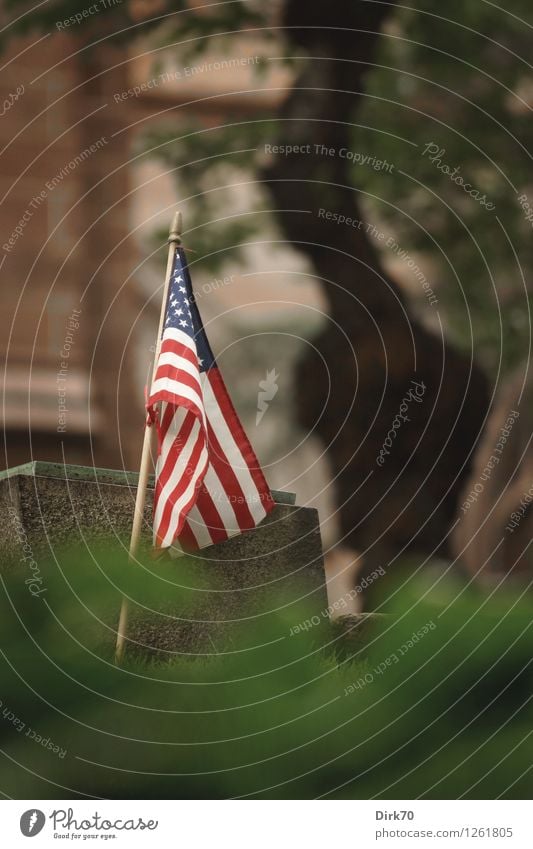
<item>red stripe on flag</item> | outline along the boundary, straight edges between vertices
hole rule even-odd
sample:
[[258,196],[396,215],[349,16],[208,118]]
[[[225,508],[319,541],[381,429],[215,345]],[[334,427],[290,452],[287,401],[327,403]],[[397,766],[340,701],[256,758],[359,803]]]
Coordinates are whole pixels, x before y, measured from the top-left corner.
[[[160,432],[161,436],[166,435],[174,417],[176,411],[174,405],[166,403],[165,410],[163,416],[160,423]],[[182,429],[185,424],[187,417],[186,415],[182,424]],[[161,447],[161,443],[158,446],[158,453],[160,453]],[[193,418],[194,421],[194,415]]]
[[160,401],[166,402],[171,405],[188,409],[195,417],[202,421],[203,417],[203,412],[192,400],[173,393],[165,389],[160,389],[155,394],[150,396],[150,403],[148,407],[148,412],[154,412],[154,405]]
[[166,364],[168,365],[159,366],[156,375],[155,380],[164,379],[168,379],[187,386],[193,390],[202,398],[202,391],[199,376],[194,376],[187,372],[177,366]]
[[179,544],[184,551],[194,551],[198,550],[198,543],[196,537],[195,537],[188,520],[186,520],[180,533],[179,538]]
[[198,359],[196,353],[189,347],[172,339],[163,339],[160,354],[171,353],[181,357],[187,360],[194,366],[198,367]]
[[196,506],[201,514],[210,535],[214,544],[221,542],[227,539],[228,535],[221,517],[211,496],[205,485],[203,483],[197,498]]

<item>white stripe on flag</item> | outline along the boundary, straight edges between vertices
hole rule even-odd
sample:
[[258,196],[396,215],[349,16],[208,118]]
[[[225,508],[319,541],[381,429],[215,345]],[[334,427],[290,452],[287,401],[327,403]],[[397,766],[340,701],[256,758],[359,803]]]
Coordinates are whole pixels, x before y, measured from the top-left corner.
[[197,355],[197,349],[195,341],[191,337],[190,335],[176,328],[168,327],[163,331],[162,341],[171,340],[175,341],[187,347]]
[[194,378],[199,379],[199,371],[198,366],[193,365],[189,360],[171,351],[168,351],[160,354],[158,362],[158,368],[167,365],[186,372]]
[[163,391],[167,392],[173,396],[180,398],[186,398],[195,404],[199,411],[203,413],[204,426],[205,424],[205,414],[203,400],[200,395],[191,388],[180,382],[166,378],[160,378],[155,380],[152,386],[151,395],[155,395],[158,391]]
[[227,533],[230,535],[236,531],[240,533],[240,529],[235,512],[226,492],[213,466],[210,464],[204,479],[204,485],[208,491],[221,518]]
[[[160,457],[159,455],[157,474],[159,475],[160,471],[159,466],[160,462],[165,460],[167,456],[172,444],[178,435],[183,424],[184,419],[188,412],[188,408],[176,408],[160,447]],[[167,402],[161,402],[160,421],[163,422],[167,413],[167,409],[172,406]]]
[[187,514],[187,521],[200,549],[213,545],[213,541],[206,523],[196,503]]

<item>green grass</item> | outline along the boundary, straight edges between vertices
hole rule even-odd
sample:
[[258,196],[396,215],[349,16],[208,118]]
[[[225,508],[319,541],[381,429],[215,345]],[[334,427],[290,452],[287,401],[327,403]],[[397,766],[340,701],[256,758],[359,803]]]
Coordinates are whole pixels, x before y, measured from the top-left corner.
[[[185,564],[134,569],[115,555],[71,553],[43,566],[47,590],[40,598],[32,598],[19,575],[4,577],[0,617],[0,738],[0,790],[14,798],[114,797],[119,798],[213,798],[242,797],[310,798],[318,796],[357,798],[458,798],[529,797],[531,786],[531,709],[533,637],[530,600],[505,593],[490,597],[448,581],[432,587],[424,579],[401,589],[388,604],[392,617],[370,631],[365,647],[350,641],[341,645],[339,633],[322,618],[319,625],[290,637],[291,627],[316,613],[303,605],[250,621],[236,629],[233,652],[195,660],[177,656],[166,662],[129,653],[121,669],[113,664],[113,636],[109,626],[118,612],[121,591],[151,604],[163,595],[180,609],[181,589],[160,582],[161,572],[178,580]],[[48,739],[60,749],[55,753],[41,744]]]

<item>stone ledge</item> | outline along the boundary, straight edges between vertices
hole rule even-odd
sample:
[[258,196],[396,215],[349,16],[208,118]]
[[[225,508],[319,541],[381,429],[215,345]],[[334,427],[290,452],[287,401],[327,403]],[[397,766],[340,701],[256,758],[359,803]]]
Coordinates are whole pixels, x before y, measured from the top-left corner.
[[[59,478],[72,481],[77,480],[95,483],[128,486],[136,486],[139,478],[139,473],[125,470],[118,470],[76,465],[64,464],[42,461],[32,461],[21,465],[0,471],[0,481],[21,475],[35,477]],[[283,491],[271,490],[275,503],[295,505],[295,493]],[[155,484],[154,474],[148,477],[148,488],[153,489]]]
[[[275,493],[276,506],[257,528],[202,551],[199,560],[205,574],[213,573],[213,588],[195,594],[198,601],[190,611],[163,608],[147,613],[139,609],[132,612],[130,636],[143,651],[203,653],[215,644],[220,651],[226,645],[227,623],[245,616],[264,616],[282,599],[285,606],[297,605],[304,595],[319,609],[327,607],[319,522],[316,510],[287,503],[292,494]],[[126,555],[134,510],[136,474],[131,472],[34,462],[3,472],[0,478],[0,509],[5,518],[0,539],[0,571],[16,573],[21,570],[21,529],[35,559],[45,562],[50,553],[104,541],[114,543],[126,566]],[[142,536],[145,553],[151,544],[151,501],[148,497]],[[119,607],[115,598],[106,624],[116,628]],[[169,564],[169,575],[180,576],[178,560]],[[284,496],[288,499],[283,504],[278,499]]]

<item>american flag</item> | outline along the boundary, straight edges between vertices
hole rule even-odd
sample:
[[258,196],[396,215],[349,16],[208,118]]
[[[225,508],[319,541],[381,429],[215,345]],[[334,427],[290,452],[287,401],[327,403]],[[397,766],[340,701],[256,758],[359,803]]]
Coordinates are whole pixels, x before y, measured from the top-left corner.
[[177,245],[172,270],[159,358],[147,406],[150,419],[158,424],[158,453],[154,502],[154,544],[156,548],[167,548],[177,543],[176,547],[187,550],[201,549],[225,540],[257,525],[274,506],[270,490],[230,399],[207,339],[195,300],[184,250]]

